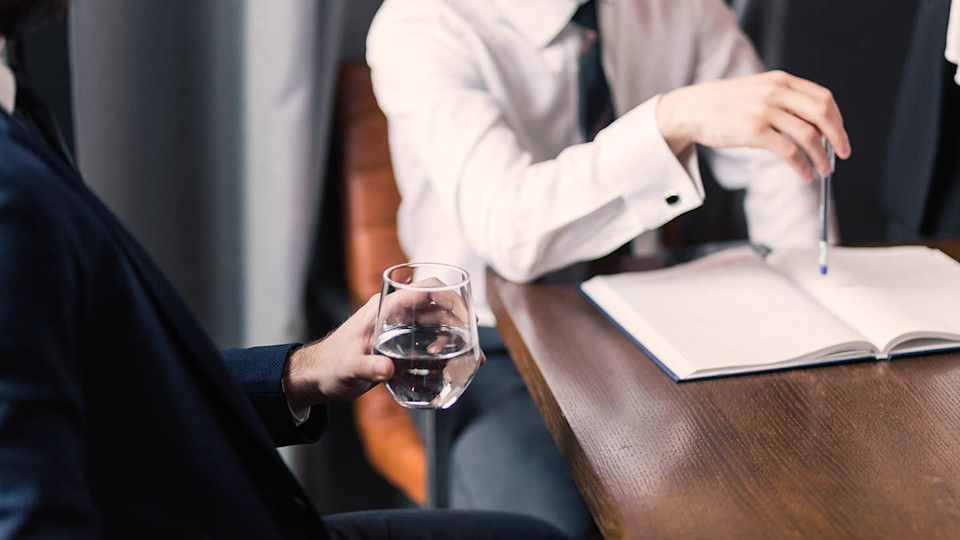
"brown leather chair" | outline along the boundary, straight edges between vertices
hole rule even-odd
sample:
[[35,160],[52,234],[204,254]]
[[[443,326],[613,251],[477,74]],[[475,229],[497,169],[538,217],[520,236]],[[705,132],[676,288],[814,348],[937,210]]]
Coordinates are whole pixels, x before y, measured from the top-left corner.
[[[382,270],[407,260],[397,238],[396,215],[400,199],[392,169],[387,134],[387,121],[376,102],[371,85],[369,68],[361,61],[349,61],[341,65],[337,90],[335,132],[336,159],[343,202],[345,260],[347,287],[351,299],[358,307],[380,290]],[[425,449],[411,415],[394,401],[383,385],[378,385],[354,403],[354,416],[358,432],[368,460],[376,471],[401,490],[413,501],[422,505],[427,502],[427,470]]]

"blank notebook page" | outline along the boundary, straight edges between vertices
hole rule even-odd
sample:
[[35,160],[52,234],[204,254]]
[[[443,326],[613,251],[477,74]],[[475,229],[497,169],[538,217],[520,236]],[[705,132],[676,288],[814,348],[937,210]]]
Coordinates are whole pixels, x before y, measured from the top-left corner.
[[960,333],[960,265],[941,251],[921,246],[900,246],[887,248],[855,248],[833,247],[829,252],[829,270],[826,276],[817,274],[817,250],[792,250],[770,253],[768,263],[788,275],[830,309],[849,322],[881,349],[899,335],[914,332]]
[[592,297],[596,291],[599,304],[661,362],[700,370],[736,366],[760,365],[789,360],[845,342],[863,342],[863,336],[824,309],[781,274],[767,267],[762,258],[749,247],[722,252],[679,267],[656,271],[605,276],[601,279],[610,287],[597,287],[588,282],[583,287]]

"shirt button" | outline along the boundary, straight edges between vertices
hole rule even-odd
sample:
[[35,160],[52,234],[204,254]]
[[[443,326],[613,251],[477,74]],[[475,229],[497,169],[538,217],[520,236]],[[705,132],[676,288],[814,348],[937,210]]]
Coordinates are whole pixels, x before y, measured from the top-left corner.
[[680,202],[680,197],[679,193],[675,192],[669,192],[665,194],[665,202],[669,205],[673,206]]

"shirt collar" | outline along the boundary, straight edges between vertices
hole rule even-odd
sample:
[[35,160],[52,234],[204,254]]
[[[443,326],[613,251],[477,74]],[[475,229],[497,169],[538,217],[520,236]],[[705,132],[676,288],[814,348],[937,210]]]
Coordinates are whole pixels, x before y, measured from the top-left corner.
[[[16,84],[14,76],[12,72],[7,65],[2,56],[0,56],[0,107],[11,114],[14,108],[16,89]],[[0,36],[0,51],[4,51],[5,41]]]
[[493,0],[510,24],[534,44],[540,47],[546,47],[570,21],[580,4],[587,0]]

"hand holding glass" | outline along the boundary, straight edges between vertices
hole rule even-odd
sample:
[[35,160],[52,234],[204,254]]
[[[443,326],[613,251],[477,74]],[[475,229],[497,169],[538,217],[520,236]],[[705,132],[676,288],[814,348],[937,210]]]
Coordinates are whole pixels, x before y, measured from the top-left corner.
[[404,407],[430,409],[435,408],[446,409],[455,403],[471,381],[480,364],[481,353],[478,345],[477,328],[468,274],[458,267],[436,263],[411,263],[394,266],[384,271],[374,347],[374,352],[392,359],[395,369],[393,377],[385,383],[395,400]]

